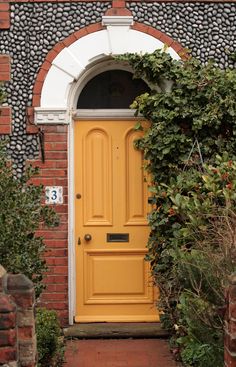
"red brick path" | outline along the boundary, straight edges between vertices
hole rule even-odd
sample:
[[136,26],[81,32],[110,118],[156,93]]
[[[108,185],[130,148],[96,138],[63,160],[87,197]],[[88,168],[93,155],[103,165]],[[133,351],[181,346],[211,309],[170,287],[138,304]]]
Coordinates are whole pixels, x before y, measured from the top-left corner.
[[72,340],[67,342],[65,367],[176,367],[177,365],[173,360],[169,350],[168,342],[164,340],[152,339],[139,339],[137,340],[127,339],[121,340]]

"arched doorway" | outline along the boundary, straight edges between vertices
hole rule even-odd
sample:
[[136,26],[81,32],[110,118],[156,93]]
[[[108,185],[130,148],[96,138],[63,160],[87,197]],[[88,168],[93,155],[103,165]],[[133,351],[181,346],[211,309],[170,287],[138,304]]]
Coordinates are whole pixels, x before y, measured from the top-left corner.
[[[91,113],[92,109],[77,110],[78,98],[88,81],[95,76],[108,70],[117,68],[122,70],[131,71],[124,65],[120,64],[112,59],[111,54],[123,54],[127,52],[150,52],[164,47],[164,42],[169,45],[168,52],[175,58],[179,58],[178,52],[184,51],[178,44],[160,32],[146,25],[145,30],[138,24],[132,25],[132,17],[106,17],[104,25],[89,26],[68,37],[64,45],[58,44],[53,51],[54,58],[51,53],[47,57],[35,84],[34,97],[35,105],[35,123],[40,125],[45,124],[52,124],[55,131],[60,131],[60,125],[68,125],[68,129],[61,127],[64,131],[68,130],[67,140],[68,146],[67,154],[68,160],[68,185],[65,183],[65,192],[69,192],[68,199],[68,260],[69,298],[69,323],[73,324],[76,313],[76,287],[75,248],[74,244],[75,234],[75,212],[74,163],[74,128],[76,119],[85,120],[93,117]],[[109,119],[119,120],[133,118],[133,111],[125,109],[119,109],[119,115],[115,109],[110,109]],[[96,119],[100,120],[108,117],[106,108],[96,111]]]

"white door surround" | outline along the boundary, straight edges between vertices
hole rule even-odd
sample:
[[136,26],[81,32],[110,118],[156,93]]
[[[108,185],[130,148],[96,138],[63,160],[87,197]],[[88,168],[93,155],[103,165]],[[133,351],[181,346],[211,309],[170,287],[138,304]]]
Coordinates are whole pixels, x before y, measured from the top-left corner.
[[[163,49],[164,43],[153,36],[131,28],[133,23],[133,16],[104,16],[103,21],[104,29],[86,35],[77,40],[67,47],[63,48],[53,60],[43,83],[39,107],[35,107],[35,123],[40,125],[45,124],[69,124],[68,135],[68,168],[69,212],[68,244],[69,268],[69,322],[73,325],[73,321],[75,306],[75,262],[74,239],[74,133],[73,115],[79,118],[79,113],[76,109],[78,98],[85,84],[96,75],[106,70],[119,69],[131,71],[129,66],[114,60],[111,56],[127,53],[150,53],[157,49]],[[175,60],[181,58],[174,49],[169,47],[167,51]],[[130,115],[129,111],[123,111],[124,116],[126,114]]]

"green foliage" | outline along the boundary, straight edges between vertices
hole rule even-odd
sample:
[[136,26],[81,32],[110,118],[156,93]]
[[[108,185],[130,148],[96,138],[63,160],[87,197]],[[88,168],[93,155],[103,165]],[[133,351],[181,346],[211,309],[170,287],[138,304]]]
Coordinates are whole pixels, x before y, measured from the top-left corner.
[[[178,308],[182,317],[182,327],[181,325],[182,330],[178,329],[178,334],[184,336],[179,336],[176,343],[182,348],[181,353],[182,360],[186,366],[196,366],[203,367],[210,366],[223,367],[223,337],[220,317],[213,312],[211,305],[208,301],[198,296],[195,292],[187,291],[181,294],[179,301]],[[215,322],[214,326],[210,323]]]
[[236,270],[235,232],[236,224],[236,164],[235,160],[236,144],[236,70],[220,70],[211,61],[205,66],[191,57],[186,62],[174,60],[166,53],[159,50],[151,54],[128,54],[118,58],[131,64],[136,77],[143,77],[151,88],[151,92],[138,96],[131,106],[136,110],[136,115],[140,114],[151,123],[147,129],[140,119],[136,125],[136,129],[144,130],[144,137],[136,142],[136,146],[143,151],[151,181],[149,189],[152,195],[152,210],[148,216],[151,232],[149,237],[147,258],[150,262],[154,278],[161,291],[159,307],[163,312],[162,323],[173,332],[183,363],[187,366],[204,367],[223,366],[223,316],[221,310],[224,305],[224,289],[227,284],[227,276]]
[[[174,60],[166,53],[158,50],[151,54],[138,55],[134,54],[121,56],[120,59],[128,61],[135,72],[135,76],[144,78],[152,88],[152,92],[143,94],[136,99],[132,105],[136,112],[141,114],[148,120],[152,122],[152,127],[147,132],[144,138],[136,144],[144,150],[145,156],[149,163],[149,168],[152,173],[154,182],[167,181],[170,175],[175,175],[178,170],[183,169],[196,137],[200,145],[202,154],[207,159],[224,151],[234,154],[236,145],[235,130],[236,103],[235,99],[236,91],[236,74],[235,70],[224,71],[215,67],[211,62],[203,67],[200,62],[192,58],[184,62]],[[188,165],[197,160],[194,154],[197,150],[196,146]]]
[[59,323],[57,317],[56,311],[49,310],[42,308],[38,308],[36,314],[36,331],[37,339],[38,361],[38,367],[59,367],[63,365],[64,355],[64,349],[63,340],[61,336],[61,332]]
[[0,82],[0,106],[2,104],[4,100],[5,94],[3,90],[2,84]]
[[47,269],[43,257],[45,250],[45,246],[42,238],[35,235],[40,223],[44,222],[47,226],[53,226],[58,224],[58,217],[52,208],[41,205],[43,187],[34,185],[29,182],[30,178],[37,173],[37,169],[29,168],[25,172],[20,179],[15,179],[13,175],[12,170],[6,156],[6,151],[3,144],[0,144],[0,254],[1,264],[5,267],[8,272],[16,273],[21,272],[27,276],[34,282],[37,296],[39,295],[43,287],[42,283],[43,273]]

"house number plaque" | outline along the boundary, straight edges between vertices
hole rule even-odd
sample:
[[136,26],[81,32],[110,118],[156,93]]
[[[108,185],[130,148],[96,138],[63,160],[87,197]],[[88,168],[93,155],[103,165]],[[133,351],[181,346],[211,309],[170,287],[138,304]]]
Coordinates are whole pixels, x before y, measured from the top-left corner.
[[46,186],[45,189],[45,203],[48,204],[63,204],[63,187],[61,186]]

